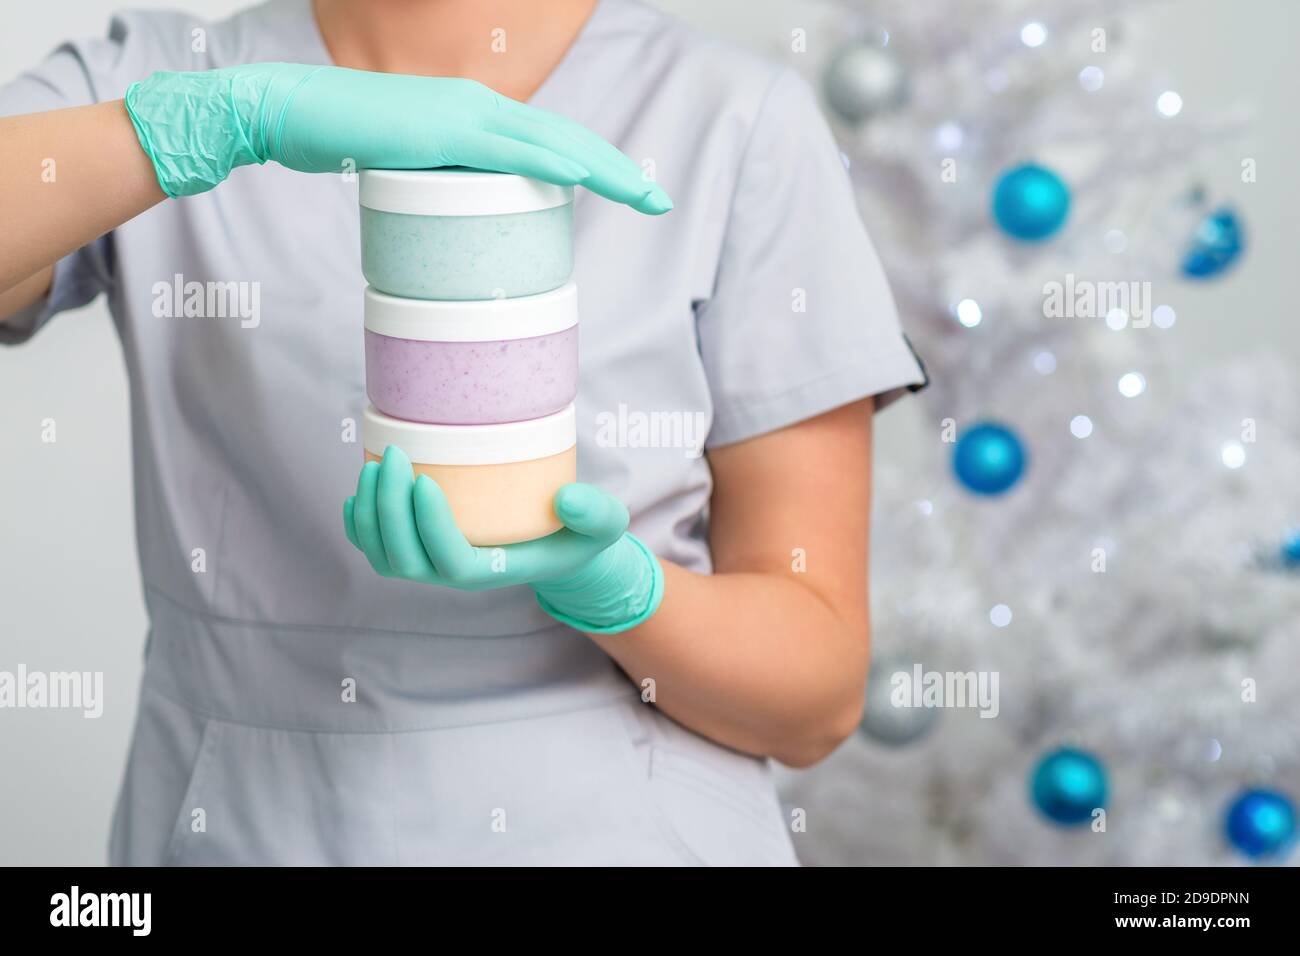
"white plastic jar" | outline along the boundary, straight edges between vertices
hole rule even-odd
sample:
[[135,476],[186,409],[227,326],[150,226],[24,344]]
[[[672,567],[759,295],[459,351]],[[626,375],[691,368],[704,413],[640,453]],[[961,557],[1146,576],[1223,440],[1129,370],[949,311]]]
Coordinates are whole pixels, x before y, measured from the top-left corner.
[[555,414],[532,420],[483,425],[449,425],[418,423],[394,418],[368,406],[363,414],[363,443],[366,461],[380,460],[389,444],[401,448],[411,460],[416,477],[423,474],[437,482],[447,498],[457,525],[472,545],[480,546],[501,545],[539,538],[562,528],[554,509],[554,497],[559,488],[576,480],[576,415],[572,403]]
[[558,288],[570,279],[573,268],[573,189],[514,175],[458,168],[427,170],[362,170],[360,177],[362,271],[369,284],[379,291],[402,297],[449,300],[493,299],[532,295]]

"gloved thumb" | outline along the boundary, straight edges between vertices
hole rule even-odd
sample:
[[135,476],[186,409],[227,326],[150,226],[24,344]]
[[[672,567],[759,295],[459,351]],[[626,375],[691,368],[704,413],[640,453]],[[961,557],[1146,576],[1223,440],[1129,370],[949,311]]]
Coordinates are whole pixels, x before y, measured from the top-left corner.
[[583,483],[571,483],[563,487],[556,493],[555,508],[557,515],[567,528],[576,533],[609,544],[618,539],[627,529],[630,518],[626,507],[616,498],[591,485]]

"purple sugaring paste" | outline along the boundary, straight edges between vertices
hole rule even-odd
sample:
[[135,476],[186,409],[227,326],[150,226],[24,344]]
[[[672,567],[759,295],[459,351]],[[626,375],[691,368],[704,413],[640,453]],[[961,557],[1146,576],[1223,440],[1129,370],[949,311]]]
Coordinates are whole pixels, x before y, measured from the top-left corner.
[[444,342],[401,339],[365,330],[367,396],[377,409],[393,417],[414,421],[444,424],[490,424],[534,419],[557,412],[576,398],[578,376],[577,325],[559,332],[530,338],[482,342]]

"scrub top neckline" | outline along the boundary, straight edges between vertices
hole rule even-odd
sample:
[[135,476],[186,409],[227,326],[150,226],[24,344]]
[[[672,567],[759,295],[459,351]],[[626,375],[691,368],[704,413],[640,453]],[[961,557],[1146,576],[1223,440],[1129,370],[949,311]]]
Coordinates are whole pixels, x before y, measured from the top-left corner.
[[[608,0],[597,0],[589,16],[584,22],[558,62],[526,102],[530,106],[543,106],[552,88],[556,85],[557,79],[569,70],[580,48],[584,46],[605,14]],[[330,53],[316,17],[312,0],[297,0],[307,22],[311,45],[310,59],[326,65],[337,66]]]

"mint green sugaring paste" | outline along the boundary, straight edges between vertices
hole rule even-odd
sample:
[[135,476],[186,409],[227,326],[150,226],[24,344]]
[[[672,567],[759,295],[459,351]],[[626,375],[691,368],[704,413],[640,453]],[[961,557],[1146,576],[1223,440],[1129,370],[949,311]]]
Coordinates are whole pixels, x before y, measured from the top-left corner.
[[450,300],[475,300],[532,295],[556,289],[568,280],[573,270],[572,202],[545,210],[485,216],[419,216],[361,208],[362,272],[369,283],[380,291],[401,297]]

